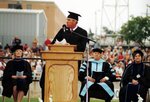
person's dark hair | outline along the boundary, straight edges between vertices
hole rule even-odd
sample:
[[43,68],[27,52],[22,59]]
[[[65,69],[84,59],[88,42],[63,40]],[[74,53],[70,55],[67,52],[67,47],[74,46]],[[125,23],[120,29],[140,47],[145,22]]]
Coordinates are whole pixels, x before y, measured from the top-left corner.
[[15,38],[13,42],[13,43],[11,50],[12,54],[13,53],[18,49],[23,50],[23,46],[21,44],[21,40],[19,38]]
[[20,45],[21,44],[21,40],[20,39],[16,39],[15,41],[16,45]]
[[4,46],[0,45],[0,49],[3,49],[3,47]]

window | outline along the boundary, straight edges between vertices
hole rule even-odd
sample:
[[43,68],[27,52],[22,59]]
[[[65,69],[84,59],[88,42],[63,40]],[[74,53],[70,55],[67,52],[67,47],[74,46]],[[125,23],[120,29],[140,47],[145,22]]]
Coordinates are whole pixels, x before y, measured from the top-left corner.
[[32,5],[30,4],[28,4],[26,5],[27,9],[32,9]]
[[8,8],[17,9],[22,9],[22,5],[19,3],[15,4],[8,4]]

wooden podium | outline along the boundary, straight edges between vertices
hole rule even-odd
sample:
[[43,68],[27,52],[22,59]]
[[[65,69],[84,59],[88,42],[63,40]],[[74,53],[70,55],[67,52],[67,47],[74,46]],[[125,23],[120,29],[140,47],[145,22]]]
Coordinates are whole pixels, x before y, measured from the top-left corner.
[[49,45],[49,51],[42,51],[42,58],[46,61],[45,76],[45,85],[44,94],[45,94],[44,98],[45,102],[50,102],[49,98],[52,96],[53,102],[77,102],[78,100],[78,60],[81,60],[83,57],[83,53],[81,52],[74,52],[75,45]]

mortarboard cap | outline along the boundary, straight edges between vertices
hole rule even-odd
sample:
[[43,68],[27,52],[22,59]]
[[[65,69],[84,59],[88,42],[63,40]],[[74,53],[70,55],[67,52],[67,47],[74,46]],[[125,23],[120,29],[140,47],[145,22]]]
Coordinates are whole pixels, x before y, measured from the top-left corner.
[[133,55],[133,59],[136,55],[137,54],[141,55],[142,58],[144,54],[143,53],[141,50],[138,49],[134,51],[132,55]]
[[82,15],[72,12],[69,11],[68,10],[69,14],[67,18],[71,18],[77,20],[78,22],[78,16],[82,17],[80,16]]
[[19,50],[17,49],[23,50],[23,46],[21,45],[14,45],[16,46],[12,46],[11,50],[13,54],[16,50]]

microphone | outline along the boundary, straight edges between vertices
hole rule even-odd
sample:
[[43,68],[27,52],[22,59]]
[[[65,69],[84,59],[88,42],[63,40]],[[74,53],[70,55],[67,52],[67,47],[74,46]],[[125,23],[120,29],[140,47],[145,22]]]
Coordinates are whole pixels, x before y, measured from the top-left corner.
[[64,23],[62,26],[63,31],[66,32],[66,25]]

